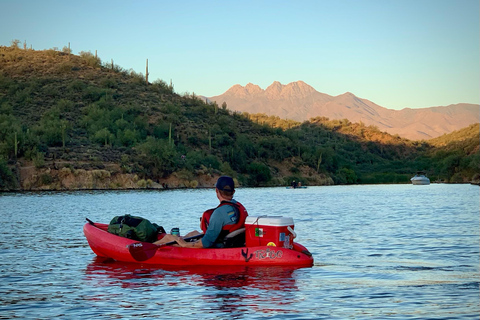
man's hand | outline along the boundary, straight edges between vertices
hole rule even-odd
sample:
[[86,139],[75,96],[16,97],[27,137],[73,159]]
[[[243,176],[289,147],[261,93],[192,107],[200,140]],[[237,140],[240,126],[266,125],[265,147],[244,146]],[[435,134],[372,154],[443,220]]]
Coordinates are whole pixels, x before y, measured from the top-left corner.
[[203,248],[203,244],[201,240],[199,240],[192,242],[187,242],[182,239],[183,238],[179,238],[176,240],[179,245],[179,246],[189,248]]

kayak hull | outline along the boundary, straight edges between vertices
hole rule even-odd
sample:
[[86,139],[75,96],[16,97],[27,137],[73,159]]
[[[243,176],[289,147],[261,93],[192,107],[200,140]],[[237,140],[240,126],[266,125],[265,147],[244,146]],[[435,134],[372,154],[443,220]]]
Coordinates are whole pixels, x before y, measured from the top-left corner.
[[[268,246],[243,247],[235,248],[207,249],[201,249],[185,248],[173,246],[163,246],[158,248],[153,256],[141,263],[162,265],[181,266],[217,265],[226,266],[286,266],[309,267],[313,266],[313,258],[306,248],[295,242],[292,249]],[[93,252],[100,257],[110,258],[118,261],[127,262],[138,262],[131,254],[129,250],[129,246],[139,242],[131,239],[121,237],[107,232],[108,225],[97,223],[85,223],[83,230],[86,238]]]

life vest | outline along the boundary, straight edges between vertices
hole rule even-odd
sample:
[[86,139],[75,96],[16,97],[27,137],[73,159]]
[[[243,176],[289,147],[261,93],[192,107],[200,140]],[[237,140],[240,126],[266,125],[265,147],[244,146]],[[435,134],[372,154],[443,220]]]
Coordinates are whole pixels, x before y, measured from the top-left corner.
[[237,223],[233,224],[228,224],[223,226],[220,238],[222,238],[229,233],[244,227],[245,220],[248,215],[246,208],[242,204],[238,202],[222,201],[218,207],[210,209],[204,212],[200,220],[200,226],[204,234],[208,227],[210,219],[214,211],[218,208],[225,205],[229,205],[233,207],[238,218]]

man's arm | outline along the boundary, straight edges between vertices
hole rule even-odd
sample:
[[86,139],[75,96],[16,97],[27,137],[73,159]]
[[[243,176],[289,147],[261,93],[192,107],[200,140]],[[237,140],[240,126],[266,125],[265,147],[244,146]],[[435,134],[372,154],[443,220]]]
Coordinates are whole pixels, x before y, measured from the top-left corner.
[[180,238],[179,237],[176,241],[181,247],[192,248],[204,248],[201,240],[193,241],[195,242],[187,242]]

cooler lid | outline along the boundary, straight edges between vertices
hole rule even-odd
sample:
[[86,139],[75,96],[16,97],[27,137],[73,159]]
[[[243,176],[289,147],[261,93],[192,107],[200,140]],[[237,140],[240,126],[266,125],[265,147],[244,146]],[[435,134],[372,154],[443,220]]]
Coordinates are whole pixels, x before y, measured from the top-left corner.
[[253,216],[247,216],[245,223],[247,225],[251,225],[255,224],[267,226],[289,226],[294,225],[294,223],[293,218],[289,217],[277,216],[261,216],[257,217]]

